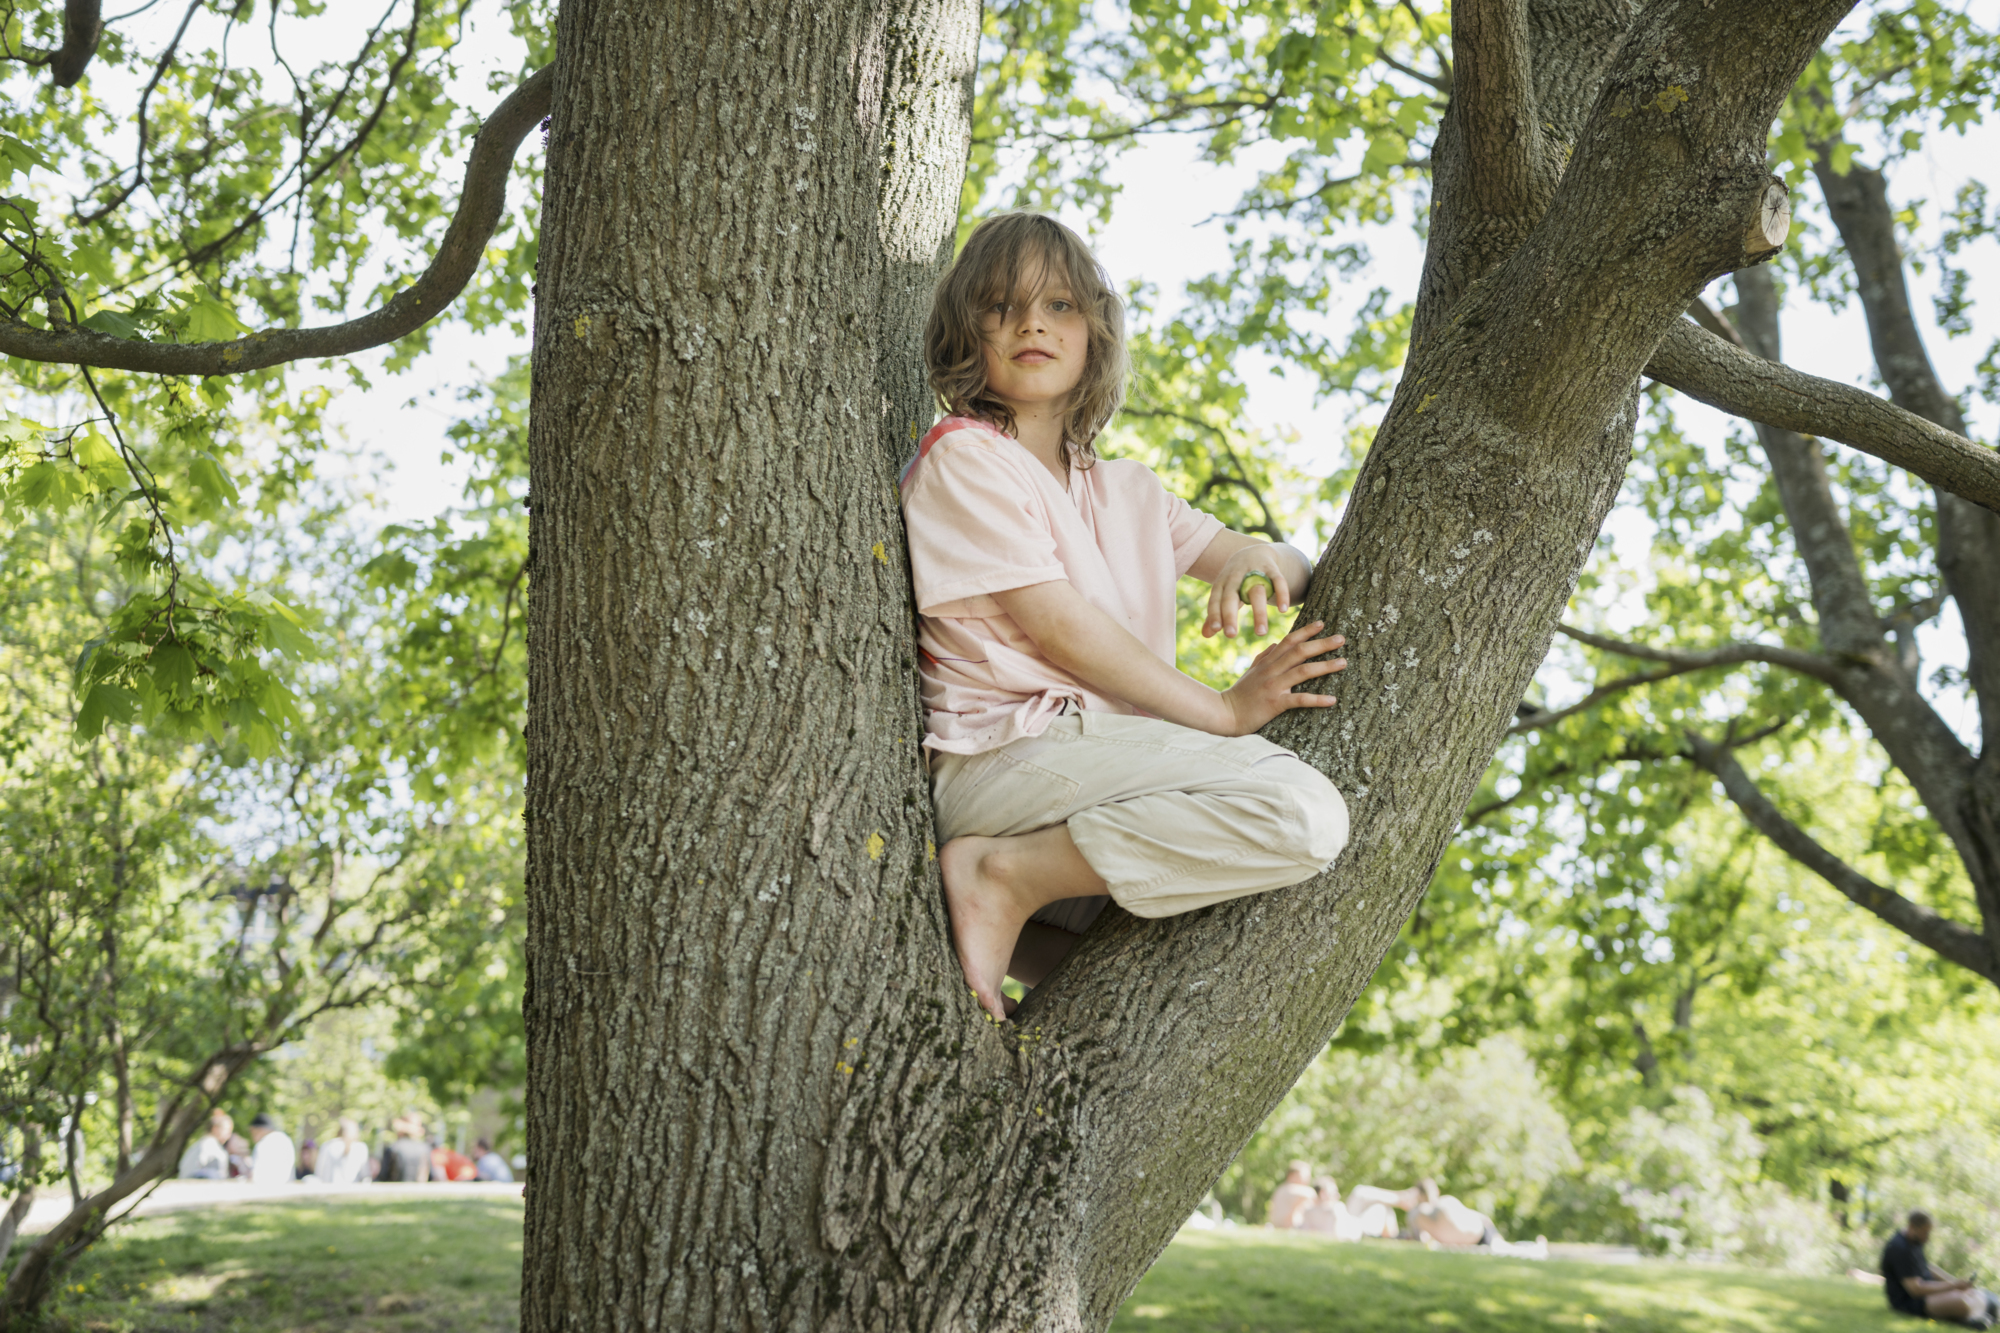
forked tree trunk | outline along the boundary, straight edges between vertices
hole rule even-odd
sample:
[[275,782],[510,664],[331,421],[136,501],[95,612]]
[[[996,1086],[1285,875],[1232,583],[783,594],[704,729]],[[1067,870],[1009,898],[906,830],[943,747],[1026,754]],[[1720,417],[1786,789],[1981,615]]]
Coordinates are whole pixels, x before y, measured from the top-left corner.
[[1537,665],[1623,475],[1637,378],[1657,340],[1710,278],[1758,257],[1766,131],[1797,71],[1848,6],[1838,0],[1624,5],[1612,0],[1458,0],[1457,94],[1440,159],[1432,257],[1411,364],[1306,603],[1354,641],[1341,706],[1272,729],[1349,793],[1354,843],[1332,872],[1308,885],[1159,923],[1111,914],[1008,1026],[984,1018],[954,966],[934,868],[894,467],[925,422],[914,333],[955,215],[978,11],[965,0],[883,0],[853,5],[564,0],[541,253],[531,457],[529,1185],[525,1329],[1098,1329],[1346,1011],[1418,897]]

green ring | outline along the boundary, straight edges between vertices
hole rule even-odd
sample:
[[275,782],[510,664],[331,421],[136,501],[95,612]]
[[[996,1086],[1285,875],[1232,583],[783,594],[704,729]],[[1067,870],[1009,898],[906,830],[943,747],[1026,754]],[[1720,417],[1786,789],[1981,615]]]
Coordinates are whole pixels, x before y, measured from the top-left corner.
[[1239,602],[1249,603],[1249,589],[1254,582],[1263,584],[1267,593],[1267,605],[1274,607],[1277,605],[1277,591],[1274,583],[1270,576],[1261,571],[1253,570],[1246,574],[1239,584],[1238,591]]

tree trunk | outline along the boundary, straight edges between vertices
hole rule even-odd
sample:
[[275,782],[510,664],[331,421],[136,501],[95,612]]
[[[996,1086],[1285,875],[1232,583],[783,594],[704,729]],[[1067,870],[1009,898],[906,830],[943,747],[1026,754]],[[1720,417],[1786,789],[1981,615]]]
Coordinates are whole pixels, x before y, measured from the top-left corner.
[[1608,5],[1459,0],[1457,51],[1456,153],[1437,176],[1432,261],[1410,364],[1306,603],[1353,642],[1339,709],[1285,718],[1270,732],[1337,780],[1354,816],[1351,850],[1314,883],[1161,922],[1110,913],[1008,1025],[983,1017],[954,965],[935,875],[894,467],[928,419],[913,337],[955,216],[977,13],[965,0],[884,0],[852,6],[564,0],[558,37],[534,367],[529,731],[529,1157],[525,1329],[1100,1329],[1246,1137],[1326,1041],[1414,905],[1536,667],[1623,476],[1639,374],[1663,333],[1710,278],[1768,255],[1748,241],[1770,185],[1763,140],[1781,98],[1846,3]]

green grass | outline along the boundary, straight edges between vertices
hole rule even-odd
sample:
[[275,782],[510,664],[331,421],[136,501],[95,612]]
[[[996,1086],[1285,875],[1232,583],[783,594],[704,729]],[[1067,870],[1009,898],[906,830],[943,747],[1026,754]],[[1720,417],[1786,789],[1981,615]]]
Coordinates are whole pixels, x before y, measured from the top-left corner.
[[51,1312],[56,1328],[102,1333],[275,1333],[279,1330],[424,1330],[428,1333],[511,1333],[518,1325],[522,1204],[510,1199],[319,1200],[186,1211],[135,1221],[90,1251],[67,1276]]
[[[1498,1259],[1387,1243],[1344,1244],[1248,1229],[1225,1233],[1186,1233],[1172,1245],[1114,1321],[1114,1333],[1348,1333],[1540,1333],[1548,1329],[1617,1333],[1882,1333],[1916,1327],[1888,1314],[1879,1290],[1839,1279],[1807,1279],[1739,1268],[1665,1264],[1614,1265]],[[359,1198],[191,1211],[139,1221],[96,1248],[70,1273],[52,1310],[56,1327],[79,1333],[297,1333],[340,1330],[423,1330],[427,1333],[511,1333],[517,1322],[522,1207],[513,1199],[368,1200]]]
[[1248,1230],[1222,1233],[1183,1232],[1142,1282],[1113,1323],[1114,1333],[1421,1333],[1431,1330],[1491,1333],[1591,1330],[1597,1333],[1878,1333],[1919,1326],[1889,1314],[1880,1289],[1842,1279],[1804,1278],[1745,1268],[1653,1262],[1627,1265],[1509,1259],[1458,1253],[1431,1253],[1413,1244],[1386,1242],[1335,1243],[1314,1237]]

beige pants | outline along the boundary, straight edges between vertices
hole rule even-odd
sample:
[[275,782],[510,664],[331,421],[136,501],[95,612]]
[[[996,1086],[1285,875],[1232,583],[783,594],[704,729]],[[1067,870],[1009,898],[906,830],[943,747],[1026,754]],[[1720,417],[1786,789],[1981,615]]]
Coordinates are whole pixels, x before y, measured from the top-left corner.
[[[1072,840],[1120,906],[1140,917],[1165,917],[1306,880],[1330,865],[1348,839],[1345,803],[1329,780],[1293,754],[1257,736],[1221,737],[1148,718],[1082,710],[1055,719],[1043,734],[973,756],[935,754],[932,775],[940,842],[967,835],[1012,836],[1067,822]],[[1037,912],[1034,919],[1080,933],[1103,908],[1104,897],[1065,900]]]

